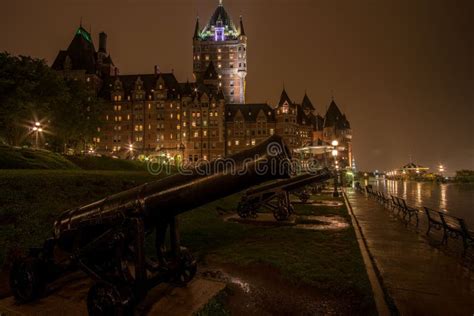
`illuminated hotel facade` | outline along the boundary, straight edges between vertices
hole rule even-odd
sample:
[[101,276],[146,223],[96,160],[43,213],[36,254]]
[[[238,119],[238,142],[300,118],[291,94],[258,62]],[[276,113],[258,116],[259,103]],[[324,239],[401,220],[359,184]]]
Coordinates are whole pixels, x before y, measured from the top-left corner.
[[193,64],[194,82],[179,82],[173,73],[162,73],[156,65],[149,74],[121,75],[107,50],[107,34],[99,33],[99,50],[95,49],[91,35],[81,25],[68,48],[59,52],[52,66],[65,77],[86,82],[106,103],[102,118],[102,124],[98,129],[98,136],[91,140],[91,146],[97,153],[125,158],[143,156],[160,156],[177,161],[197,161],[201,159],[209,160],[229,155],[256,145],[273,134],[280,134],[291,148],[328,144],[336,138],[344,149],[341,156],[342,165],[350,166],[352,154],[351,140],[352,134],[349,122],[333,100],[324,116],[319,115],[305,92],[301,102],[293,101],[283,88],[279,102],[274,106],[264,103],[253,104],[245,103],[245,94],[247,70],[247,39],[241,17],[238,29],[220,2],[208,23],[201,29],[197,19],[193,37]]

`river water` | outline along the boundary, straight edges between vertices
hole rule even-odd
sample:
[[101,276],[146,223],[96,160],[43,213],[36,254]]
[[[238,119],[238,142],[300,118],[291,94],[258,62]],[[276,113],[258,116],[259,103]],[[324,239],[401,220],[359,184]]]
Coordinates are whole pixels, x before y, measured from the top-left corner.
[[409,205],[420,207],[425,206],[437,210],[444,210],[449,214],[458,217],[463,218],[469,226],[470,229],[474,230],[474,184],[448,183],[419,182],[409,181],[380,180],[370,181],[374,188],[400,197],[406,200]]

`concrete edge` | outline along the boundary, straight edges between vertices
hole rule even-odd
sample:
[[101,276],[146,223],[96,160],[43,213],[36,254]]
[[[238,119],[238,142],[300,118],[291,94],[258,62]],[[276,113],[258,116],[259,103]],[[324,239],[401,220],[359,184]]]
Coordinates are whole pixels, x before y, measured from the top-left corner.
[[378,270],[374,260],[368,249],[367,243],[362,231],[362,229],[354,213],[351,205],[347,197],[345,190],[342,191],[345,204],[349,212],[356,236],[359,247],[366,269],[367,274],[370,282],[378,314],[382,316],[394,315],[398,315],[397,309],[383,285],[383,281]]

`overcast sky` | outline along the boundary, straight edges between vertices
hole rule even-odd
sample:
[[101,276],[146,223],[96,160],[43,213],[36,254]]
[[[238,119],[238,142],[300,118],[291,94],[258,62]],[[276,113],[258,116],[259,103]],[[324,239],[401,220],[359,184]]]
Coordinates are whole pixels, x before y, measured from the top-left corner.
[[[305,89],[319,112],[323,115],[334,91],[335,101],[350,120],[353,130],[353,146],[358,167],[364,170],[375,169],[386,170],[406,164],[411,156],[415,162],[433,168],[441,161],[451,171],[462,168],[474,169],[474,134],[472,125],[474,116],[474,68],[473,55],[474,24],[473,1],[429,0],[290,0],[224,0],[225,8],[237,24],[239,15],[243,15],[248,41],[247,102],[268,102],[275,105],[284,84],[291,99],[301,102]],[[178,80],[192,79],[192,37],[196,15],[200,16],[202,24],[206,23],[219,1],[217,0],[3,0],[0,15],[0,50],[42,58],[52,63],[59,49],[67,49],[82,16],[86,29],[91,25],[96,48],[98,32],[104,31],[109,34],[108,49],[122,74],[139,73],[151,73],[156,63],[163,72],[174,70]]]

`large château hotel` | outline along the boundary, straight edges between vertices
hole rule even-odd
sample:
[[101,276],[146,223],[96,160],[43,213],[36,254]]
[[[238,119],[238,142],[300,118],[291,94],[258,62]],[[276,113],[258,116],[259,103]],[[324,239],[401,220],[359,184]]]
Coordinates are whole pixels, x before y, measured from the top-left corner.
[[163,73],[154,65],[154,71],[148,74],[121,75],[107,50],[107,34],[99,33],[99,50],[95,49],[90,33],[80,26],[68,48],[59,52],[52,66],[66,77],[85,81],[101,97],[107,100],[103,118],[103,125],[98,129],[99,133],[92,143],[98,153],[123,157],[142,155],[159,155],[177,160],[196,161],[202,159],[209,160],[225,156],[252,147],[275,133],[284,137],[288,145],[293,149],[313,145],[323,145],[337,139],[344,149],[342,156],[342,164],[349,167],[352,161],[351,130],[349,122],[333,100],[330,104],[324,116],[319,115],[306,92],[299,103],[292,100],[283,88],[278,104],[273,106],[265,103],[255,104],[245,103],[247,64],[247,39],[242,18],[237,28],[220,1],[208,23],[202,29],[197,18],[193,39],[193,64],[194,82],[179,82],[173,73]]

